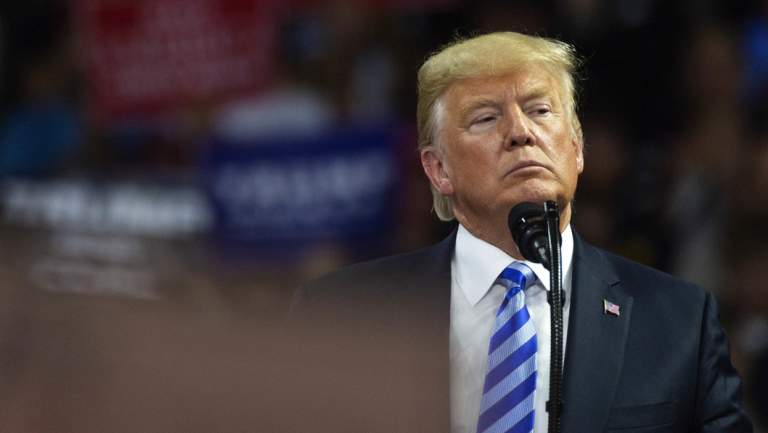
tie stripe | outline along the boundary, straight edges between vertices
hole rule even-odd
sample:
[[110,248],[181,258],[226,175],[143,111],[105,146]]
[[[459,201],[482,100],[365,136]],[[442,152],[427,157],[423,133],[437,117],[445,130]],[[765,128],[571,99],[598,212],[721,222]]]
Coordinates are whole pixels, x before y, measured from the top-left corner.
[[516,368],[503,379],[486,392],[487,396],[488,397],[482,401],[481,413],[494,405],[506,395],[509,389],[514,389],[535,372],[535,358],[531,357]]
[[504,269],[496,281],[508,288],[504,299],[497,313],[492,335],[489,344],[489,352],[487,370],[477,428],[477,433],[489,433],[532,432],[534,417],[534,408],[533,403],[536,380],[536,355],[537,345],[535,331],[529,312],[525,305],[525,285],[532,283],[536,277],[528,267],[521,263],[516,262]]
[[527,313],[527,309],[523,309],[524,305],[524,298],[519,298],[520,303],[516,302],[507,308],[501,309],[500,310],[497,316],[494,327],[494,332],[492,337],[495,337],[497,332],[504,326],[509,324],[512,326],[516,323],[518,324],[525,321],[527,319],[515,319],[512,325],[509,320],[515,315],[519,314],[523,311]]
[[[507,358],[513,355],[517,349],[518,349],[535,336],[535,330],[531,321],[529,319],[521,328],[494,349],[493,348],[488,358],[488,369],[492,371],[493,369]],[[526,314],[526,316],[531,317]]]
[[[512,424],[508,425],[508,429],[527,413],[519,413],[527,407],[526,402],[527,397],[533,399],[533,394],[529,392],[529,388],[535,385],[535,375],[530,375],[527,379],[507,393],[502,399],[481,414],[479,421],[479,425],[488,425],[495,424],[503,420],[513,420]],[[531,410],[534,405],[531,404]],[[508,404],[515,403],[511,406]]]
[[[522,401],[491,425],[480,430],[480,423],[478,427],[478,431],[484,433],[497,433],[520,432],[530,433],[533,429],[534,403],[534,396],[532,392],[526,397]],[[526,420],[527,417],[530,421],[529,423],[521,422]]]
[[484,392],[499,382],[511,372],[529,358],[535,356],[536,350],[536,342],[535,338],[532,338],[522,346],[514,355],[509,357],[504,360],[497,367],[486,374],[486,384],[491,384],[486,389],[484,386]]

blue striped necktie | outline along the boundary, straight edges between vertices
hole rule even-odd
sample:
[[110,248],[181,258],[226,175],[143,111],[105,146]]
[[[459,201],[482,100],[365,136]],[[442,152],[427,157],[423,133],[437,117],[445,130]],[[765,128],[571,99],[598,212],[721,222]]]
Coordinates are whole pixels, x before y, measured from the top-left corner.
[[534,421],[534,394],[536,383],[536,361],[537,341],[533,324],[525,304],[524,290],[536,280],[536,276],[529,267],[520,262],[515,262],[503,270],[496,281],[507,288],[505,297],[497,313],[490,341],[487,369],[477,429],[477,433],[527,433],[533,431]]

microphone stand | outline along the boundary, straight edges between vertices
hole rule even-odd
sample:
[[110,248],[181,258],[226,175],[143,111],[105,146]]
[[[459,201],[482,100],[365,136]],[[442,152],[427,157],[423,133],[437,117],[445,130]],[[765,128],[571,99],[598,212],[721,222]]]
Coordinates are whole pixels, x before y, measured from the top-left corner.
[[560,244],[560,230],[558,206],[554,201],[546,201],[544,205],[544,210],[547,233],[547,245],[550,261],[550,289],[547,300],[550,305],[551,319],[550,391],[549,400],[546,404],[546,409],[548,413],[548,433],[561,433],[562,395],[563,361],[563,316],[564,294],[562,287],[562,266]]

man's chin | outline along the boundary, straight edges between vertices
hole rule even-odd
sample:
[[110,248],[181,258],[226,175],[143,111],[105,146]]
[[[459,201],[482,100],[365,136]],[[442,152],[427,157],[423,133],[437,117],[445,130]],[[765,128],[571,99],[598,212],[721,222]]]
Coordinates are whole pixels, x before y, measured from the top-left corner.
[[549,189],[537,188],[532,189],[527,189],[523,191],[520,191],[512,197],[511,196],[509,202],[510,204],[510,208],[517,204],[525,202],[540,203],[550,200],[561,202],[561,195]]

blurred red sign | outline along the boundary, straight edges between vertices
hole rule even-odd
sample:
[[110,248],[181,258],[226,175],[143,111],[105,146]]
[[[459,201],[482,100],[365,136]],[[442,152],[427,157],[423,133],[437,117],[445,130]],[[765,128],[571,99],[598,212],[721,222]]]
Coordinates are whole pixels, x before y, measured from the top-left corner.
[[79,33],[88,86],[95,111],[109,115],[157,113],[177,109],[191,103],[217,101],[239,94],[255,90],[264,85],[271,75],[277,24],[276,2],[268,0],[78,0],[73,8],[75,27]]

